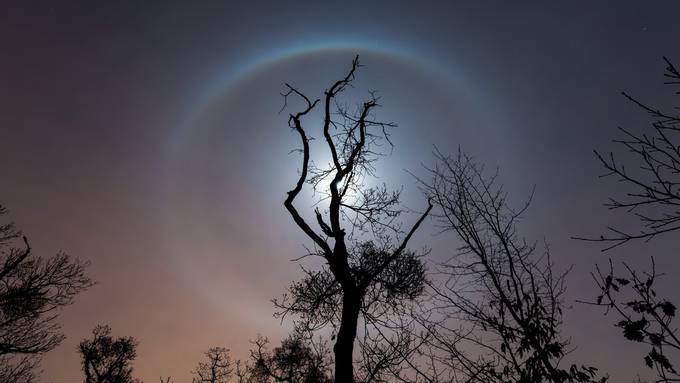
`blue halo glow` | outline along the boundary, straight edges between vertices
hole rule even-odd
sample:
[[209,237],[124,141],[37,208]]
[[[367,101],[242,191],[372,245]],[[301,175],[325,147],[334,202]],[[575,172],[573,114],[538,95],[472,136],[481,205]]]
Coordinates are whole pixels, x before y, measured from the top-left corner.
[[340,40],[328,40],[308,41],[290,45],[281,45],[272,48],[262,49],[246,58],[236,61],[228,66],[223,72],[202,91],[196,101],[190,105],[176,130],[172,135],[170,144],[171,152],[175,152],[181,145],[181,138],[201,115],[213,102],[226,93],[242,79],[254,74],[274,64],[297,59],[313,54],[332,53],[347,51],[353,54],[364,52],[391,58],[408,63],[425,70],[432,75],[442,79],[454,87],[466,89],[468,93],[472,90],[465,83],[463,76],[454,76],[457,71],[442,67],[433,57],[410,47],[399,46],[391,42],[379,41],[368,41],[364,39]]
[[[168,164],[174,164],[173,160],[182,156],[186,143],[185,138],[190,134],[194,134],[204,128],[199,123],[202,116],[225,95],[242,85],[242,81],[274,66],[313,55],[347,53],[351,55],[348,60],[355,54],[364,54],[373,55],[407,64],[414,69],[419,70],[442,82],[445,87],[462,90],[474,99],[478,98],[476,91],[457,68],[442,65],[433,56],[407,46],[381,41],[367,41],[363,39],[339,39],[311,41],[274,47],[266,47],[250,55],[241,58],[231,63],[198,93],[197,97],[188,105],[183,117],[170,134],[167,150]],[[222,296],[218,296],[213,293],[214,289],[203,279],[201,272],[185,254],[196,251],[188,249],[184,252],[180,251],[174,246],[168,249],[172,262],[178,264],[179,273],[186,283],[202,295],[215,302],[216,306],[223,307]],[[160,191],[166,195],[158,201],[169,201],[168,197],[173,191],[168,173],[167,184]],[[172,227],[174,220],[169,218],[165,231],[169,237],[176,238],[171,234],[177,230]],[[161,205],[158,210],[165,212],[173,209]],[[253,320],[244,316],[243,321]],[[230,311],[228,315],[238,315]],[[206,243],[200,241],[199,246]],[[206,238],[212,237],[206,233]]]

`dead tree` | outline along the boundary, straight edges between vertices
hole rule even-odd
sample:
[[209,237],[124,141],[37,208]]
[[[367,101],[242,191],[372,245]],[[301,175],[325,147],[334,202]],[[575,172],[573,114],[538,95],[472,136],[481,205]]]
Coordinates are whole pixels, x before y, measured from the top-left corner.
[[[433,333],[430,373],[436,370],[435,363],[449,369],[448,379],[467,382],[595,382],[596,368],[577,365],[561,368],[560,361],[568,351],[568,341],[560,336],[562,321],[562,308],[561,297],[564,291],[564,273],[554,274],[547,245],[542,255],[534,243],[528,242],[517,233],[516,225],[529,205],[529,201],[517,211],[509,206],[506,194],[497,182],[498,173],[487,176],[483,168],[462,153],[451,157],[437,152],[438,165],[431,170],[432,181],[422,183],[427,194],[433,196],[433,200],[438,209],[436,215],[443,231],[454,233],[460,242],[459,253],[440,266],[442,284],[430,284],[435,294],[432,312],[425,324]],[[428,381],[441,381],[441,374],[435,379],[424,379]]]
[[[656,107],[650,106],[624,92],[623,96],[644,111],[650,114],[653,119],[651,132],[638,134],[626,129],[619,128],[624,137],[613,141],[625,149],[631,155],[629,167],[612,152],[606,156],[595,150],[595,154],[605,169],[604,177],[616,177],[626,192],[623,197],[610,197],[609,202],[605,204],[609,209],[625,211],[635,216],[643,224],[639,231],[629,232],[620,228],[608,227],[609,233],[596,238],[588,238],[578,237],[577,239],[606,243],[605,251],[634,240],[650,240],[657,236],[680,230],[680,117],[677,113],[677,108],[666,111]],[[664,76],[669,80],[664,83],[677,88],[680,83],[680,71],[664,56],[667,67]]]
[[[284,205],[295,223],[314,244],[309,254],[323,259],[324,267],[321,271],[305,270],[306,277],[300,282],[293,284],[288,295],[276,302],[282,316],[291,313],[298,314],[304,327],[315,329],[332,326],[336,337],[333,349],[335,357],[335,381],[340,382],[354,382],[353,354],[360,317],[369,322],[373,320],[377,312],[399,307],[401,300],[417,296],[422,290],[424,275],[420,255],[407,249],[408,242],[430,211],[431,204],[408,231],[402,231],[397,221],[402,211],[398,206],[400,192],[389,192],[386,187],[365,187],[364,179],[374,175],[374,162],[379,158],[381,145],[389,142],[388,130],[394,124],[377,121],[372,115],[379,102],[374,93],[353,112],[339,102],[338,95],[351,85],[359,65],[357,56],[345,77],[334,83],[325,93],[323,104],[323,121],[322,136],[331,161],[328,166],[318,166],[311,161],[310,136],[302,121],[319,105],[319,98],[313,101],[297,89],[288,84],[284,98],[297,97],[302,101],[302,110],[289,116],[289,126],[300,137],[302,158],[299,176],[295,185],[288,193]],[[294,204],[306,183],[324,198],[318,203],[327,206],[324,210],[317,207],[314,211],[316,229],[305,219]]]
[[227,383],[234,371],[234,367],[231,358],[229,354],[229,350],[223,347],[212,347],[204,354],[207,361],[199,362],[198,367],[192,372],[193,374],[192,383]]
[[[34,369],[38,364],[41,356],[58,346],[64,338],[58,319],[60,310],[72,303],[76,295],[91,286],[92,282],[85,274],[86,262],[71,258],[63,252],[48,258],[44,258],[34,255],[26,237],[21,234],[12,223],[0,224],[0,382],[29,382],[35,379]],[[6,214],[6,209],[0,205],[0,216]]]
[[137,355],[136,350],[139,342],[133,337],[123,337],[115,338],[111,336],[111,327],[100,325],[95,327],[92,333],[94,338],[83,340],[79,345],[78,349],[81,356],[82,369],[85,376],[85,383],[140,383],[140,381],[132,377],[133,368],[132,364]]

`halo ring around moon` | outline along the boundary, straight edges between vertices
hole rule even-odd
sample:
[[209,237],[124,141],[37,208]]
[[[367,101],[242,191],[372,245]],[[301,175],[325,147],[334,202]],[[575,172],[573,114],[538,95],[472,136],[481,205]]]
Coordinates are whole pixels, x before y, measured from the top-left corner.
[[242,79],[247,78],[273,66],[308,56],[344,52],[351,54],[364,53],[377,55],[412,65],[436,78],[443,80],[449,86],[455,89],[464,89],[466,93],[474,99],[478,96],[465,80],[460,71],[455,68],[442,66],[437,59],[415,48],[405,47],[385,42],[345,41],[337,41],[311,42],[291,45],[266,50],[237,61],[231,65],[201,91],[196,99],[187,109],[180,123],[172,133],[170,139],[170,151],[173,153],[181,147],[182,137],[190,132],[195,123],[206,109],[222,96],[229,93]]
[[[168,163],[173,163],[183,152],[185,139],[190,135],[200,133],[199,121],[205,112],[223,97],[239,87],[246,80],[269,68],[313,55],[347,53],[348,55],[363,54],[373,55],[412,67],[438,80],[446,87],[462,90],[474,100],[479,96],[466,80],[462,73],[454,67],[443,66],[434,58],[417,50],[379,42],[336,41],[328,42],[299,44],[275,49],[265,50],[258,54],[254,54],[231,65],[204,88],[186,110],[183,117],[171,133],[167,147]],[[202,294],[206,294],[205,288],[193,272],[184,273],[191,285]],[[173,262],[193,263],[183,257],[171,256]],[[164,193],[171,193],[172,187],[164,187]]]

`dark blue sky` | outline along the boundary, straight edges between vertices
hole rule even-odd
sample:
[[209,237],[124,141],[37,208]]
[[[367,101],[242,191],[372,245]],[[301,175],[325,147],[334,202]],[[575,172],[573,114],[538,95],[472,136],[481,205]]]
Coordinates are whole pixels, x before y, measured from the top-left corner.
[[[569,240],[570,235],[597,233],[609,222],[626,223],[600,206],[607,195],[616,191],[616,185],[596,177],[601,173],[591,149],[608,149],[618,126],[642,132],[649,119],[618,95],[624,89],[651,103],[669,104],[673,96],[662,86],[663,54],[680,63],[678,2],[526,2],[295,2],[202,2],[8,1],[0,6],[0,162],[3,171],[0,199],[40,253],[49,254],[61,249],[92,261],[91,273],[99,283],[62,314],[67,341],[44,360],[45,382],[61,383],[76,381],[81,376],[75,346],[98,323],[110,323],[115,333],[135,336],[141,340],[137,371],[146,382],[167,374],[184,381],[205,348],[223,343],[241,358],[258,332],[276,339],[288,330],[272,317],[270,300],[300,273],[291,259],[299,255],[306,240],[292,225],[281,204],[295,176],[297,157],[288,154],[296,142],[280,111],[282,83],[289,82],[316,96],[346,70],[354,54],[360,54],[363,62],[355,94],[376,88],[382,96],[381,116],[400,125],[394,132],[396,150],[380,167],[383,182],[405,186],[407,206],[418,209],[424,203],[405,169],[417,172],[422,163],[430,163],[432,144],[447,152],[460,147],[491,167],[500,166],[506,185],[519,204],[535,184],[536,196],[523,227],[530,238],[549,241],[559,267],[575,266],[569,278],[569,300],[594,296],[588,273],[595,263],[607,260],[596,247]],[[568,333],[578,348],[575,354],[624,381],[642,368],[640,350],[622,341],[611,321],[590,308],[576,305],[566,315]],[[656,254],[658,263],[680,275],[676,242],[659,240],[645,246],[629,246],[607,255],[643,264],[648,254]],[[445,259],[456,244],[426,228],[415,241],[433,246],[433,259]]]

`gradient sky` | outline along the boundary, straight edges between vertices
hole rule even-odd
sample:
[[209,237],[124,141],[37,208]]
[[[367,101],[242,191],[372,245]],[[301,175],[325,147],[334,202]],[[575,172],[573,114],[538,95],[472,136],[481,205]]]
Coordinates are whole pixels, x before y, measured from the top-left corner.
[[[624,89],[646,101],[668,105],[670,92],[662,87],[663,54],[678,62],[679,2],[606,2],[477,2],[473,5],[450,2],[268,2],[78,1],[58,1],[6,1],[0,4],[0,161],[2,168],[0,202],[11,210],[11,218],[26,232],[36,252],[46,256],[60,250],[91,261],[90,274],[99,284],[80,296],[61,316],[67,340],[44,359],[43,382],[65,383],[82,380],[75,346],[98,323],[110,323],[115,334],[136,336],[141,342],[135,374],[149,383],[169,374],[182,383],[208,346],[225,345],[236,358],[245,356],[251,340],[259,333],[276,340],[287,333],[290,324],[273,319],[271,299],[301,273],[292,259],[302,253],[306,240],[285,213],[281,202],[295,178],[299,158],[288,153],[298,142],[287,126],[280,93],[286,81],[315,97],[346,71],[355,53],[363,62],[353,97],[375,88],[382,97],[381,118],[399,123],[393,133],[396,149],[380,166],[381,181],[405,188],[405,205],[418,210],[425,204],[406,169],[418,173],[422,163],[432,163],[432,144],[449,153],[460,147],[491,167],[500,166],[505,184],[519,205],[535,184],[537,194],[522,226],[529,238],[549,241],[559,267],[575,266],[569,277],[566,331],[577,348],[573,357],[599,367],[617,380],[630,381],[636,372],[644,372],[641,349],[624,341],[610,319],[572,300],[596,295],[588,273],[608,256],[644,265],[650,254],[671,274],[664,287],[680,302],[680,291],[671,276],[680,274],[677,242],[658,239],[647,245],[631,245],[603,255],[597,247],[568,239],[571,235],[598,234],[606,224],[627,222],[600,206],[606,196],[617,191],[615,182],[596,178],[601,172],[591,149],[609,150],[618,125],[638,132],[648,127],[648,118],[618,95]],[[427,226],[414,239],[414,246],[431,245],[433,261],[448,258],[456,243]]]

